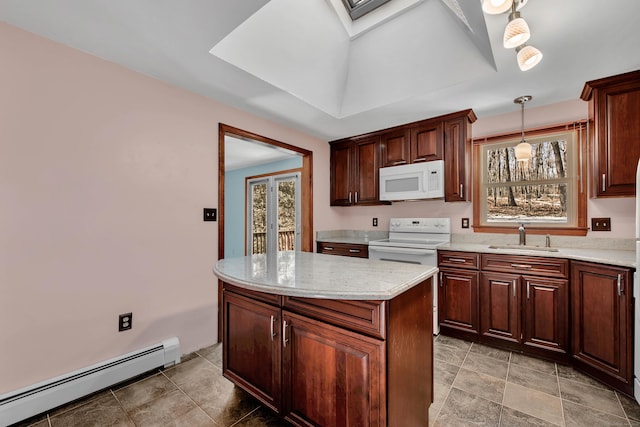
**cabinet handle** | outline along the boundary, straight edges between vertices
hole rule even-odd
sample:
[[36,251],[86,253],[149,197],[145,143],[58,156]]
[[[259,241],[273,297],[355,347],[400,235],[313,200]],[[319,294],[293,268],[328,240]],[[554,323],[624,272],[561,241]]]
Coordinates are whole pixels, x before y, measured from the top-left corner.
[[621,282],[622,280],[621,274],[618,274],[617,277],[617,288],[618,296],[621,296],[622,294]]
[[412,161],[415,162],[421,162],[426,161],[426,158],[424,157],[418,157],[420,158],[416,158]]
[[273,341],[276,334],[274,328],[274,327],[276,320],[275,316],[271,315],[270,318],[271,318],[270,331],[271,341]]
[[282,337],[283,343],[283,347],[287,347],[286,346],[289,340],[286,337],[286,333],[288,325],[285,319],[283,322]]
[[513,297],[516,297],[516,280],[513,280],[513,284],[512,282],[513,288]]
[[392,164],[394,165],[399,165],[408,163],[404,160],[400,160],[402,161],[397,161]]
[[530,283],[528,280],[526,283],[527,299],[528,301],[530,298]]
[[440,284],[439,282],[440,287],[443,287],[443,273],[441,272],[440,271],[439,276]]
[[355,192],[355,204],[358,204],[358,192]]
[[325,245],[324,250],[330,251],[333,251],[334,249],[333,247],[326,246]]
[[527,269],[531,269],[532,267],[531,265],[521,264],[516,264],[512,263],[511,266],[514,268]]
[[349,192],[348,201],[350,205],[352,202],[352,192]]
[[466,261],[465,259],[457,258],[448,258],[449,263],[450,262],[459,263],[465,263]]
[[603,173],[602,176],[602,191],[605,192],[606,192],[606,174]]
[[359,253],[362,252],[358,249],[349,249],[349,252],[352,253]]
[[460,192],[459,190],[460,198],[462,199],[464,198],[463,191],[463,184],[460,184]]

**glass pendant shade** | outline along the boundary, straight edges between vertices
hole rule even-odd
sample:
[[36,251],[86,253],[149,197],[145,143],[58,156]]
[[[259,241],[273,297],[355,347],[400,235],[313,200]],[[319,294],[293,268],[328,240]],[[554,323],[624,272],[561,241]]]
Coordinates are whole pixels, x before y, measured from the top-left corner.
[[530,31],[528,25],[518,12],[510,13],[510,19],[508,24],[505,29],[504,34],[503,43],[505,48],[514,48],[523,44],[530,38]]
[[499,14],[505,12],[510,9],[513,3],[513,0],[482,0],[482,8],[485,13],[490,14]]
[[532,46],[524,45],[526,46],[521,46],[516,49],[517,53],[517,61],[519,66],[522,71],[526,71],[536,66],[541,60],[543,56],[540,50]]
[[532,146],[528,143],[523,140],[522,142],[518,144],[515,148],[515,157],[518,162],[525,162],[531,159],[532,155],[531,152]]

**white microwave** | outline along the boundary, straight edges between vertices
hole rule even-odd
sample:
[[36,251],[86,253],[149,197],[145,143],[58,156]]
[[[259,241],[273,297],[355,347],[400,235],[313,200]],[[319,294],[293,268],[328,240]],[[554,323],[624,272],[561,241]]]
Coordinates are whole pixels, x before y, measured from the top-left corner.
[[444,198],[444,160],[431,161],[390,167],[379,168],[380,200],[387,201],[416,200],[423,199]]

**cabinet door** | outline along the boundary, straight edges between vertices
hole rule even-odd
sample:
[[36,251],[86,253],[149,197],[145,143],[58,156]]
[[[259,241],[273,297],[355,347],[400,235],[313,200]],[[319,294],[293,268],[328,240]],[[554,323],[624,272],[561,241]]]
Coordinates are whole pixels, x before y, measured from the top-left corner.
[[466,175],[469,169],[467,153],[471,151],[471,144],[468,135],[467,124],[468,122],[466,118],[454,119],[444,122],[444,151],[445,169],[444,173],[445,185],[445,202],[465,201],[469,200],[470,190],[467,186],[467,179]]
[[223,372],[224,376],[247,391],[274,411],[279,412],[280,404],[281,347],[279,331],[280,319],[280,312],[279,308],[225,291],[223,295]]
[[288,420],[303,426],[386,426],[385,363],[385,345],[383,341],[361,335],[321,322],[309,319],[283,310],[283,413]]
[[404,129],[399,129],[383,134],[381,138],[382,167],[386,167],[410,163],[409,155],[410,151],[409,136],[409,132]]
[[319,253],[335,255],[347,256],[363,258],[368,258],[368,245],[362,244],[334,243],[330,242],[317,242],[317,252]]
[[410,162],[413,163],[443,159],[443,131],[442,122],[438,122],[425,124],[411,128],[410,133]]
[[379,204],[379,175],[380,141],[379,137],[375,137],[355,142],[354,146],[355,154],[355,166],[352,177],[354,183],[353,190],[353,203],[357,205],[364,204]]
[[344,142],[331,145],[330,151],[330,206],[344,206],[351,205],[353,200],[351,175],[354,167],[354,161],[353,157],[354,153],[351,142]]
[[603,85],[595,90],[591,115],[595,121],[594,144],[594,182],[593,188],[597,197],[608,197],[635,196],[635,187],[636,169],[640,155],[640,144],[636,141],[640,130],[640,122],[638,118],[640,111],[640,72],[636,71],[627,75],[615,76],[609,79],[603,79],[597,86]]
[[480,332],[482,337],[501,340],[516,343],[520,343],[520,275],[490,272],[482,272],[480,284]]
[[451,269],[441,269],[438,296],[438,319],[441,328],[448,328],[465,331],[477,335],[479,331],[478,300],[479,273],[475,271]]
[[524,317],[523,328],[523,345],[563,353],[568,351],[569,308],[568,303],[568,281],[530,276],[523,276],[522,281],[523,289],[523,313]]
[[612,378],[630,386],[632,381],[632,364],[633,342],[631,322],[633,318],[632,309],[632,292],[629,269],[582,262],[572,261],[571,266],[572,344],[572,353],[574,358],[595,369],[592,374],[605,373]]

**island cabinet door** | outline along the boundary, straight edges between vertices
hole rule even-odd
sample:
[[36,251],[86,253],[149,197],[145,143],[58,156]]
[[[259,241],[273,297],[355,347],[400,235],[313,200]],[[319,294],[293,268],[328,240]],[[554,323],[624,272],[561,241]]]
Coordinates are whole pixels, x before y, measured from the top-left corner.
[[377,426],[381,427],[386,426],[385,373],[385,342],[321,322],[306,318],[283,310],[282,338],[283,350],[283,413],[286,419],[295,425],[304,426]]
[[280,324],[280,309],[230,292],[223,292],[223,372],[224,376],[251,394],[273,410],[279,412],[280,405],[281,345],[279,328]]

